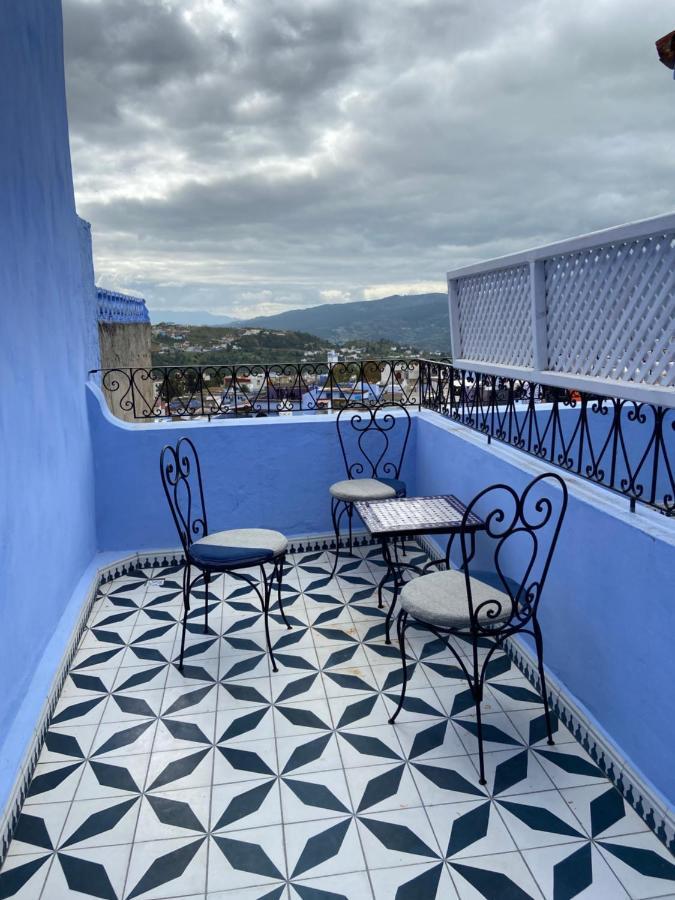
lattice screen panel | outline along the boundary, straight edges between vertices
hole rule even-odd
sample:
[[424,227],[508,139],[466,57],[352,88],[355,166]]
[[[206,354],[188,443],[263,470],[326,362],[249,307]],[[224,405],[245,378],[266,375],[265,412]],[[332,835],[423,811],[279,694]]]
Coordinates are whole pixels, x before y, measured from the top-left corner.
[[544,265],[547,301],[548,367],[552,371],[665,386],[675,386],[675,231],[615,243],[549,258]]
[[506,269],[460,278],[457,284],[458,310],[461,354],[463,358],[505,365],[532,367],[533,357],[531,331],[529,266],[525,264]]

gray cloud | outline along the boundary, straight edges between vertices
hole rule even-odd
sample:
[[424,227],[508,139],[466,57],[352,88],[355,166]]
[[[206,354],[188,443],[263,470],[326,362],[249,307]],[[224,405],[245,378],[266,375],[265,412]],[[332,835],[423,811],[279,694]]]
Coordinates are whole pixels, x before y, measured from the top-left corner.
[[337,299],[362,299],[392,290],[442,285],[447,268],[476,259],[671,209],[674,86],[654,53],[653,41],[672,27],[672,8],[668,0],[601,0],[597,2],[416,0],[63,0],[72,151],[79,211],[93,223],[98,280],[112,286],[145,291],[154,308],[201,308],[244,315]]

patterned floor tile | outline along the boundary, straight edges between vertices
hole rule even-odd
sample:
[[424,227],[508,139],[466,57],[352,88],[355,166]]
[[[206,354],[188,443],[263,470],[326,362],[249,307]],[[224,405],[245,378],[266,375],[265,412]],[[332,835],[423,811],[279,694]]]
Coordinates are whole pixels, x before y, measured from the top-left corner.
[[210,842],[208,865],[208,880],[209,892],[247,888],[258,885],[262,888],[257,896],[261,897],[268,895],[275,887],[283,889],[286,871],[283,828],[279,825],[239,831],[229,831],[224,834],[214,834]]
[[284,823],[302,822],[314,820],[322,820],[327,817],[349,813],[351,809],[350,794],[345,774],[341,769],[322,771],[300,776],[293,774],[281,777],[280,784]]
[[[488,789],[493,795],[502,797],[520,793],[553,790],[555,785],[542,766],[537,755],[531,750],[523,748],[514,748],[510,750],[493,752],[485,754],[485,770]],[[469,757],[475,771],[479,772],[479,763],[478,754]]]
[[103,900],[115,900],[122,895],[127,867],[131,852],[131,844],[121,845],[93,847],[83,849],[65,848],[56,854],[46,879],[42,896],[46,898],[62,898],[68,900],[84,896],[97,897]]
[[129,844],[133,842],[140,805],[140,798],[135,796],[114,799],[73,801],[58,844],[60,849],[72,853],[77,853],[81,848],[119,844]]
[[332,819],[326,817],[318,826],[316,822],[303,822],[290,824],[284,827],[284,834],[288,859],[288,873],[290,878],[295,879],[300,877],[336,875],[362,870],[365,868],[363,855],[355,822],[350,816]]
[[53,862],[53,857],[51,853],[44,851],[36,854],[22,855],[9,854],[0,873],[0,898],[15,898],[15,900],[39,900],[47,877]]
[[522,850],[577,841],[585,837],[584,831],[557,790],[541,793],[532,793],[501,798],[495,804],[501,816],[517,844],[518,848]]
[[278,757],[279,775],[304,775],[319,771],[332,770],[343,767],[336,735],[332,733],[323,733],[318,735],[303,735],[277,739],[276,746]]
[[188,894],[204,893],[206,888],[207,860],[208,839],[204,836],[196,837],[187,834],[184,838],[176,840],[137,842],[132,845],[124,896],[129,900],[140,897],[144,900],[162,900]]
[[572,843],[523,851],[523,857],[547,900],[567,900],[573,897],[583,900],[626,900],[629,896],[603,858],[598,849],[589,843]]
[[359,816],[358,825],[366,859],[369,870],[386,869],[411,863],[427,861],[442,860],[442,854],[425,810],[419,806],[410,809],[371,814],[365,813]]
[[596,841],[596,845],[611,868],[634,900],[645,900],[645,898],[660,897],[670,894],[675,888],[675,859],[663,846],[653,833],[648,832]]
[[496,806],[487,798],[479,798],[466,802],[429,806],[427,812],[438,842],[445,857],[452,860],[470,856],[489,855],[518,850],[517,845],[499,814]]
[[283,820],[291,821],[285,814],[282,820],[282,812],[280,793],[280,785],[274,777],[269,777],[213,786],[211,797],[211,830],[215,832],[257,828],[281,824]]
[[564,789],[560,792],[566,802],[583,827],[586,833],[594,838],[603,839],[649,831],[647,825],[627,804],[617,789],[604,782],[592,786]]
[[100,759],[90,759],[84,767],[81,779],[73,798],[77,801],[103,798],[122,799],[129,794],[137,794],[141,792],[146,781],[146,776],[152,757],[150,753],[119,756],[113,755]]
[[543,895],[522,857],[519,853],[504,853],[496,855],[464,858],[460,861],[449,861],[449,868],[455,888],[461,900],[496,900],[509,897],[513,900],[542,900]]
[[377,870],[373,878],[373,887],[376,900],[390,900],[395,897],[401,900],[458,900],[458,896],[446,866],[438,862],[432,862],[427,864],[399,867]]
[[444,718],[436,720],[426,720],[418,722],[396,722],[394,729],[403,749],[403,753],[408,759],[416,761],[429,760],[439,757],[460,756],[467,756],[467,751],[452,721]]
[[[285,629],[277,608],[272,610],[271,631],[279,673],[271,673],[259,601],[248,586],[230,576],[215,579],[208,594],[209,630],[203,630],[204,587],[197,587],[189,617],[184,671],[177,668],[182,572],[175,567],[140,570],[104,585],[58,703],[0,879],[0,897],[47,900],[75,897],[172,900],[325,900],[471,898],[634,900],[675,896],[675,862],[566,729],[553,717],[555,745],[547,745],[543,709],[537,692],[501,651],[490,660],[483,708],[487,786],[479,786],[475,709],[457,658],[423,628],[410,628],[408,697],[394,727],[387,722],[398,702],[402,676],[398,646],[384,644],[384,611],[377,608],[376,586],[383,572],[378,547],[341,555],[337,579],[331,581],[332,553],[309,551],[289,558],[283,594],[292,630]],[[460,660],[467,661],[468,645],[455,641]]]
[[171,838],[190,837],[195,838],[208,831],[210,810],[211,788],[207,787],[156,791],[142,798],[135,842],[163,840]]
[[396,810],[422,806],[422,799],[410,771],[404,762],[392,762],[386,764],[356,767],[348,772],[350,793],[353,809],[356,813],[367,815],[392,809]]
[[43,851],[52,849],[58,846],[71,806],[71,802],[33,804],[23,810],[16,826],[10,850],[9,856],[34,854],[39,850]]
[[479,798],[484,799],[488,797],[486,789],[478,784],[476,776],[477,770],[469,757],[465,756],[452,756],[411,761],[410,770],[424,804],[427,808],[437,804],[454,803]]

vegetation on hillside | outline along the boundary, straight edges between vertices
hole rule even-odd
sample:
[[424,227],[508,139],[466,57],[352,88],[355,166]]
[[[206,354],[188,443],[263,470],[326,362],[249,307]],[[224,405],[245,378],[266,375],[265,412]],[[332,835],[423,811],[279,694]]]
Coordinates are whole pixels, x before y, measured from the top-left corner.
[[255,328],[235,328],[224,326],[195,326],[161,323],[152,326],[152,365],[176,365],[180,366],[212,364],[221,365],[263,363],[325,363],[328,351],[337,350],[341,359],[379,359],[420,355],[419,347],[403,346],[387,340],[352,341],[339,345],[326,339],[302,332]]

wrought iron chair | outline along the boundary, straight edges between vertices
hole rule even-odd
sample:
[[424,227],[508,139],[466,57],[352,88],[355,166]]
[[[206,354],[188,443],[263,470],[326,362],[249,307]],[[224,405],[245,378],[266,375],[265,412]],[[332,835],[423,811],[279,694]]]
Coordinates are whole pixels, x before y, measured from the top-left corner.
[[346,514],[348,521],[350,554],[353,548],[352,520],[355,502],[402,497],[406,495],[406,484],[399,478],[411,427],[410,415],[404,405],[398,404],[365,408],[344,407],[337,415],[336,426],[347,478],[331,485],[331,514],[335,537],[335,556],[331,577],[336,572],[340,550],[340,524]]
[[[264,529],[236,529],[209,533],[199,457],[191,440],[184,436],[175,445],[166,445],[161,452],[160,463],[162,483],[183,548],[185,559],[183,575],[183,613],[181,646],[179,668],[182,672],[191,590],[199,576],[192,580],[192,566],[204,576],[205,588],[204,617],[204,632],[208,632],[208,597],[211,574],[228,573],[247,582],[257,593],[262,605],[267,645],[273,670],[277,671],[269,634],[269,610],[273,584],[276,579],[280,614],[288,629],[292,628],[285,616],[281,594],[281,584],[288,541],[280,532]],[[259,566],[260,582],[244,570]],[[272,563],[272,570],[269,574],[264,566]]]
[[[452,538],[448,543],[443,569],[415,578],[404,585],[400,592],[397,628],[403,671],[402,689],[398,705],[389,722],[393,724],[404,704],[408,674],[405,647],[405,634],[409,619],[428,629],[450,649],[467,681],[475,705],[481,784],[485,784],[481,707],[487,667],[493,654],[507,638],[517,633],[530,633],[535,640],[548,743],[553,741],[543,662],[543,639],[537,617],[540,600],[567,506],[567,490],[564,480],[554,472],[536,477],[520,495],[510,486],[501,483],[484,489],[467,506],[462,525],[467,525],[473,513],[483,520],[484,528],[477,533],[463,527],[460,533],[460,568],[451,569]],[[452,642],[453,637],[464,639],[471,647],[470,659],[465,661]],[[479,647],[487,649],[484,659],[479,660]]]

